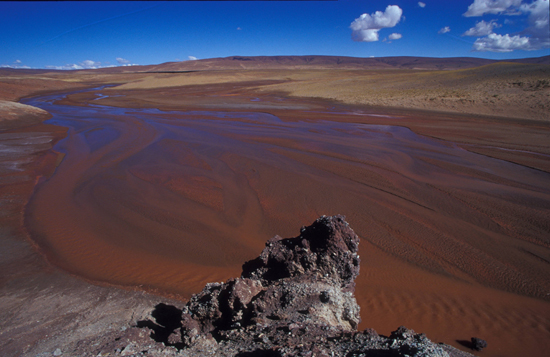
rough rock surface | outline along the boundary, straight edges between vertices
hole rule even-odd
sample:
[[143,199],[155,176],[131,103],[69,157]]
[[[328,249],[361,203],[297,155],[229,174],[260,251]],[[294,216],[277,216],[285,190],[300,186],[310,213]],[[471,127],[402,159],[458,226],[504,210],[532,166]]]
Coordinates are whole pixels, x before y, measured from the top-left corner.
[[354,281],[359,272],[358,238],[342,217],[322,217],[309,227],[303,228],[299,237],[287,239],[276,236],[268,241],[265,248],[259,257],[244,264],[241,277],[222,283],[207,284],[203,291],[193,297],[184,310],[182,331],[183,341],[186,345],[192,345],[197,337],[220,340],[232,340],[241,338],[239,335],[262,334],[267,330],[315,330],[328,328],[334,333],[355,331],[360,320],[359,309],[354,294]]
[[484,340],[476,337],[472,337],[471,339],[472,349],[473,349],[477,351],[481,351],[485,348],[487,347],[487,342]]
[[359,239],[342,216],[327,217],[323,216],[308,227],[302,227],[299,237],[286,239],[276,236],[269,240],[259,257],[244,264],[241,277],[222,283],[210,283],[199,293],[193,296],[182,311],[181,320],[165,319],[168,306],[157,306],[157,325],[151,321],[143,322],[141,326],[153,329],[152,337],[166,345],[176,347],[178,355],[201,356],[378,356],[458,356],[469,355],[451,347],[433,343],[424,336],[402,327],[393,332],[390,337],[379,336],[374,330],[356,331],[360,321],[359,308],[354,295],[355,279],[359,273],[360,260],[358,254]]

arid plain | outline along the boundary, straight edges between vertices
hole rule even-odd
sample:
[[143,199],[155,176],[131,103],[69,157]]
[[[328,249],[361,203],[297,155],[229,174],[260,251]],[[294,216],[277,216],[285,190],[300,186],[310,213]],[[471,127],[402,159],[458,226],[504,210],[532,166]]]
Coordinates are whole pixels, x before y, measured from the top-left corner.
[[4,315],[0,345],[10,355],[34,355],[60,347],[76,352],[144,317],[155,302],[170,301],[177,305],[208,283],[238,276],[242,263],[257,256],[267,239],[277,234],[287,238],[322,215],[344,214],[361,239],[361,270],[356,287],[364,328],[370,327],[385,335],[402,324],[433,339],[467,350],[460,342],[476,335],[490,343],[480,356],[544,356],[550,347],[550,71],[549,57],[504,63],[472,59],[389,58],[380,60],[321,57],[236,57],[150,66],[62,72],[0,69],[2,236],[0,312]]

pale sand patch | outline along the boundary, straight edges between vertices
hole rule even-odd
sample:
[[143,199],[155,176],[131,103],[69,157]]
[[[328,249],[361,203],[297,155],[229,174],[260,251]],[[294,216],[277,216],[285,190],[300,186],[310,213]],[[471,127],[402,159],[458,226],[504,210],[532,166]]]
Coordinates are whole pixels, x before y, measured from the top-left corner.
[[21,115],[27,115],[46,116],[50,113],[42,109],[27,105],[19,103],[8,101],[0,100],[0,121],[9,121],[19,119]]
[[318,78],[307,80],[292,81],[280,84],[262,86],[259,90],[263,92],[284,92],[291,96],[302,97],[316,97],[335,100],[350,104],[417,109],[500,116],[513,118],[532,119],[548,121],[550,117],[550,65],[535,65],[500,63],[472,69],[447,71],[357,71],[351,75],[338,77],[331,73],[320,73]]

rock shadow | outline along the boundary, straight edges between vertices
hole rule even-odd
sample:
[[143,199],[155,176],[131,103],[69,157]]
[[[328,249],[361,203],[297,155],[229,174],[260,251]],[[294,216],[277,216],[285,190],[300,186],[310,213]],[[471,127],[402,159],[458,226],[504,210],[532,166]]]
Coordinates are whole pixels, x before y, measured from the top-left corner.
[[[180,342],[172,343],[170,336],[175,334],[179,336],[181,334],[180,330],[182,326],[182,310],[174,306],[160,303],[155,306],[155,308],[151,314],[155,321],[145,320],[138,321],[137,327],[142,328],[148,328],[152,330],[150,337],[157,342],[163,343],[167,346],[172,346],[180,349],[185,346]],[[175,340],[181,341],[181,339],[177,338]]]
[[472,337],[470,341],[464,340],[456,340],[456,342],[469,349],[477,351],[481,351],[485,348],[487,347],[487,342],[484,340],[476,337]]
[[473,350],[474,349],[474,345],[473,345],[472,341],[464,340],[456,340],[456,342],[465,347]]

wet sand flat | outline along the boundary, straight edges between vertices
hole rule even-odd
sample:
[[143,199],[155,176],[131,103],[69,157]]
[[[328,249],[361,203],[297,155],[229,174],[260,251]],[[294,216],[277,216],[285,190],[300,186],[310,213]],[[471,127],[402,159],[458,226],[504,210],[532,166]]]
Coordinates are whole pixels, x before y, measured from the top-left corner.
[[27,103],[46,109],[55,116],[49,123],[69,127],[68,136],[53,148],[66,156],[52,177],[40,181],[26,210],[25,224],[32,237],[52,263],[87,279],[125,286],[138,286],[162,294],[184,298],[200,290],[206,282],[221,281],[239,274],[241,263],[258,255],[265,241],[274,235],[294,236],[297,228],[323,215],[344,214],[361,239],[362,270],[357,283],[357,298],[362,309],[363,327],[372,327],[385,335],[400,324],[427,334],[429,338],[461,347],[457,341],[476,336],[486,339],[491,347],[480,355],[544,355],[550,340],[550,314],[548,270],[550,259],[550,195],[547,150],[543,142],[549,130],[511,122],[492,132],[489,120],[465,118],[459,128],[457,119],[393,113],[358,111],[356,107],[326,105],[323,101],[303,101],[272,97],[230,99],[226,110],[205,104],[182,111],[94,106],[90,104],[118,101],[115,95],[93,102],[98,91],[73,95],[68,98],[87,98],[85,107],[54,104],[61,96],[42,97]]
[[52,266],[45,261],[43,256],[37,253],[23,226],[23,211],[39,177],[46,177],[53,174],[62,157],[50,149],[56,142],[66,136],[66,128],[40,123],[48,118],[48,114],[35,108],[13,103],[0,102],[0,272],[0,355],[8,357],[51,355],[58,347],[65,353],[77,346],[91,346],[107,336],[114,340],[121,327],[133,324],[148,315],[152,306],[165,298],[134,291],[125,291],[117,288],[95,286]]

